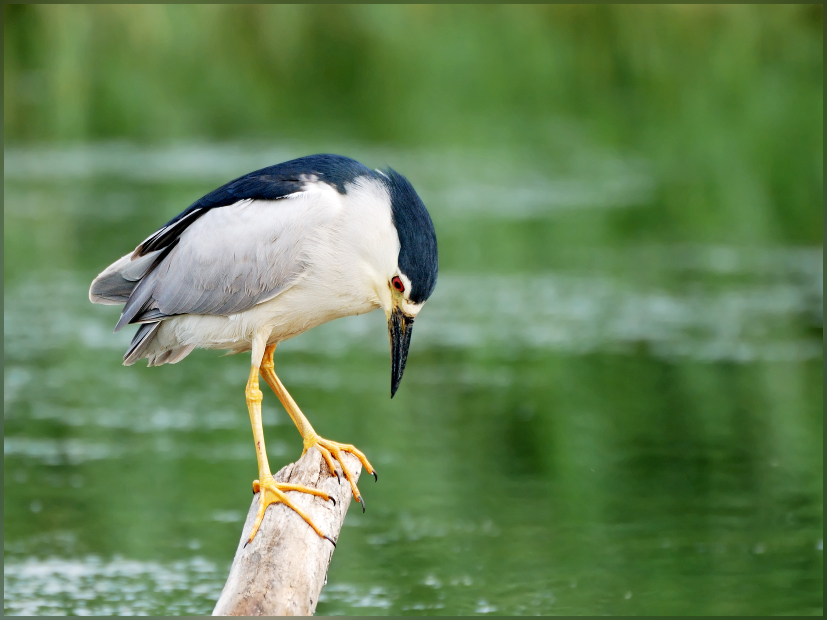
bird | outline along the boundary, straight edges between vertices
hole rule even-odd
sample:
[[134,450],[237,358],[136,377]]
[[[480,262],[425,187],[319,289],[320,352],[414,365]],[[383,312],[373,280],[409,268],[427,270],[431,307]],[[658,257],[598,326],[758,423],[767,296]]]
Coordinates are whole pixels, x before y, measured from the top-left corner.
[[258,466],[258,478],[253,481],[253,492],[259,494],[258,512],[247,543],[254,539],[268,506],[281,502],[300,515],[319,536],[335,544],[286,493],[300,492],[331,500],[329,495],[317,489],[276,482],[269,468],[262,425],[259,375],[270,386],[296,426],[303,440],[303,456],[311,447],[319,450],[331,474],[339,477],[334,461],[338,461],[353,495],[365,510],[365,503],[342,453],[356,455],[365,470],[378,481],[378,474],[362,452],[353,446],[325,439],[317,433],[275,373],[273,358],[276,345],[331,320],[381,309],[386,313],[391,353],[391,399],[397,393],[406,365],[414,320],[434,290],[439,272],[436,233],[429,212],[409,181],[392,168],[372,169],[348,157],[330,154],[309,155],[250,172],[206,194],[138,244],[136,248],[107,267],[92,282],[89,293],[90,302],[123,306],[114,332],[134,323],[139,326],[124,356],[124,366],[147,358],[149,367],[178,363],[196,348],[226,350],[230,353],[251,352],[251,366],[245,389]]

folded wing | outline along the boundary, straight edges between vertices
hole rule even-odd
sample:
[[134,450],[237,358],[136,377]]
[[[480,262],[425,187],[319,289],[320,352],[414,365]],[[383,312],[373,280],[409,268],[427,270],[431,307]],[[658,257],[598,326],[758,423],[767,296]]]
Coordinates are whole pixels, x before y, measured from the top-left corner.
[[[242,312],[275,297],[295,283],[308,268],[308,248],[334,212],[340,207],[347,180],[371,172],[354,160],[336,155],[313,155],[252,172],[226,184],[201,198],[145,240],[130,254],[113,263],[92,282],[89,295],[92,303],[125,304],[116,331],[131,323],[142,324],[127,354],[127,364],[138,358],[157,332],[158,324],[169,317],[186,314],[229,315]],[[187,354],[182,350],[167,352],[173,357],[155,360],[159,363],[176,361]]]
[[321,202],[331,199],[331,192],[316,192],[311,190],[292,194],[285,200],[244,200],[229,206],[209,210],[186,228],[166,246],[136,257],[137,252],[121,258],[101,274],[92,284],[89,298],[99,303],[126,303],[115,331],[130,323],[155,322],[175,315],[188,314],[228,315],[242,312],[277,295],[291,286],[307,267],[306,244],[313,236],[313,229],[323,225],[327,210]]

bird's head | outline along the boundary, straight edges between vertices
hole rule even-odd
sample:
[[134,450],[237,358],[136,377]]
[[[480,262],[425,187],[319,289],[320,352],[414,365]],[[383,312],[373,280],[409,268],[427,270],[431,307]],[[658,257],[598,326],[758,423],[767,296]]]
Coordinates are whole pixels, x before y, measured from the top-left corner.
[[395,261],[388,262],[381,282],[377,283],[377,293],[387,317],[390,340],[392,370],[391,381],[391,398],[395,395],[401,381],[407,358],[414,319],[432,293],[436,284],[438,269],[437,240],[433,224],[423,203],[407,179],[391,169],[382,172],[382,182],[388,191],[392,215],[392,223],[399,240],[399,251]]

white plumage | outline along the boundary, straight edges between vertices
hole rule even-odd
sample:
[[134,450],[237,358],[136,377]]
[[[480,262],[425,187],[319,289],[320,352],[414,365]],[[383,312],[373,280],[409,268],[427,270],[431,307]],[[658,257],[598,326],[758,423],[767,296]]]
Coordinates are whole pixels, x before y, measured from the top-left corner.
[[[391,296],[387,284],[398,270],[399,238],[392,221],[390,196],[385,186],[376,180],[362,177],[349,186],[347,194],[339,194],[334,187],[317,180],[305,183],[305,189],[276,200],[245,199],[229,206],[211,210],[185,229],[177,245],[156,271],[159,282],[153,294],[170,315],[192,307],[195,311],[161,320],[148,344],[126,359],[127,365],[147,356],[150,365],[178,362],[195,348],[227,349],[237,352],[251,350],[256,339],[271,344],[287,340],[323,323],[341,317],[365,313],[380,307],[391,310]],[[130,254],[109,266],[92,284],[89,298],[96,303],[123,303],[105,300],[99,291],[101,281],[115,274],[129,276],[136,268]],[[242,305],[248,299],[257,299],[255,305],[239,312],[218,315],[211,312]],[[404,312],[415,317],[422,305],[405,300]]]
[[275,483],[269,468],[263,437],[259,375],[271,386],[303,436],[305,451],[312,446],[321,452],[332,474],[338,475],[334,461],[338,460],[357,500],[364,504],[352,474],[340,459],[342,451],[356,455],[369,473],[377,474],[364,455],[353,446],[320,438],[276,376],[272,360],[275,345],[330,320],[382,308],[386,313],[391,344],[391,397],[395,393],[404,371],[413,322],[435,285],[437,274],[436,238],[430,216],[408,180],[390,169],[386,173],[370,170],[350,158],[318,154],[252,172],[211,192],[143,241],[133,252],[114,262],[93,281],[89,293],[91,302],[125,305],[115,331],[133,322],[140,326],[124,359],[126,366],[146,357],[150,366],[180,362],[196,347],[251,352],[251,369],[245,393],[254,436],[260,479],[254,482],[254,492],[260,493],[260,509],[250,539],[254,537],[268,504],[281,501],[291,507],[322,537],[334,542],[291,502],[285,492],[303,492],[329,499],[328,495],[315,489]]

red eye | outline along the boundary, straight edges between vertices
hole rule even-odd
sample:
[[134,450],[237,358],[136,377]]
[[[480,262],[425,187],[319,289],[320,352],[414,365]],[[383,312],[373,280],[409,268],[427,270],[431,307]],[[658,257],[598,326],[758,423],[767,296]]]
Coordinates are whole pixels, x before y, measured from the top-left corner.
[[404,285],[401,280],[398,276],[396,276],[392,279],[392,283],[395,289],[400,292],[404,292],[405,288],[404,289]]

